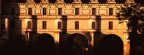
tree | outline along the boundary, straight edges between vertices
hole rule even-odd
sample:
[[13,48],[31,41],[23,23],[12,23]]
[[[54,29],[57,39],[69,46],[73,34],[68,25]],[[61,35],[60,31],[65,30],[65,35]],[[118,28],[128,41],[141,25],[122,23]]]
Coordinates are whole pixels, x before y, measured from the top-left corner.
[[144,6],[140,4],[134,4],[128,5],[130,4],[126,4],[122,7],[121,7],[120,11],[117,13],[116,17],[118,18],[119,22],[119,23],[123,23],[126,22],[127,24],[129,34],[130,46],[130,54],[133,55],[140,55],[140,52],[144,50],[143,48],[144,48],[142,45],[144,45],[141,43],[144,43],[144,36],[143,38],[144,34]]

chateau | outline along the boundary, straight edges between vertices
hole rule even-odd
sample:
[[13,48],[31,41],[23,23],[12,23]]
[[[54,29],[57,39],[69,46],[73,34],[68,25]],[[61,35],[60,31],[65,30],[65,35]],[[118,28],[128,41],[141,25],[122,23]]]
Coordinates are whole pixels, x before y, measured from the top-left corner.
[[107,0],[107,2],[105,3],[99,3],[99,1],[97,0],[90,0],[90,2],[88,3],[82,3],[81,0],[73,0],[73,2],[71,3],[65,3],[65,1],[63,0],[56,0],[56,2],[54,3],[50,3],[49,0],[41,0],[40,3],[35,3],[35,1],[33,0],[26,0],[26,2],[24,3],[16,3],[16,1],[14,0],[10,2],[12,3],[7,3],[2,6],[1,4],[0,7],[0,12],[2,12],[3,14],[0,13],[0,28],[1,36],[8,39],[18,37],[16,36],[22,35],[26,42],[27,41],[36,41],[39,36],[40,38],[40,35],[45,34],[49,35],[54,39],[54,43],[58,44],[62,42],[66,42],[70,35],[82,35],[84,39],[85,38],[86,38],[88,42],[88,46],[92,46],[93,49],[95,45],[96,44],[105,36],[111,34],[118,36],[122,41],[123,43],[123,54],[125,55],[129,55],[130,46],[129,45],[127,26],[126,23],[122,23],[120,24],[118,19],[116,17],[116,13],[119,12],[120,8],[124,6],[126,4],[129,6],[134,3],[135,3],[134,0],[126,0],[125,3],[116,3],[115,0]]

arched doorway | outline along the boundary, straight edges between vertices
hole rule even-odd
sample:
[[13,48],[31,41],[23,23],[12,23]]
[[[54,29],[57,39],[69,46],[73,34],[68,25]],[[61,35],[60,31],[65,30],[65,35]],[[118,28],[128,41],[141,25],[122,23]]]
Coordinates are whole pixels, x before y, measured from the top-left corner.
[[54,38],[49,34],[40,34],[37,38],[37,48],[38,48],[37,50],[38,52],[37,51],[38,55],[53,55],[54,49]]
[[104,36],[101,40],[99,46],[99,50],[98,55],[123,55],[123,43],[120,37],[116,35],[112,34],[111,34]]
[[67,54],[72,55],[87,55],[88,53],[86,49],[88,49],[88,41],[85,37],[85,36],[81,34],[76,33],[74,34],[69,35],[69,36],[66,41],[67,47],[66,45],[67,48],[67,52],[68,50]]

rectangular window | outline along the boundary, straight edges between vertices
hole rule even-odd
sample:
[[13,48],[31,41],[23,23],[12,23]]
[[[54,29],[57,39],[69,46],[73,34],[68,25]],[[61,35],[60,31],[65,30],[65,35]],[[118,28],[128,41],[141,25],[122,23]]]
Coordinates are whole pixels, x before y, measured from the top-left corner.
[[109,8],[109,15],[113,15],[113,8]]
[[96,8],[92,8],[92,15],[96,15]]
[[46,15],[46,8],[43,8],[43,15]]
[[58,15],[62,15],[62,8],[58,8]]
[[113,28],[113,22],[111,20],[109,23],[109,30],[112,30]]
[[79,15],[79,8],[75,8],[75,15]]
[[42,24],[42,29],[46,29],[46,21],[43,21]]
[[75,21],[75,29],[79,29],[79,21]]
[[32,8],[28,8],[28,15],[32,15]]

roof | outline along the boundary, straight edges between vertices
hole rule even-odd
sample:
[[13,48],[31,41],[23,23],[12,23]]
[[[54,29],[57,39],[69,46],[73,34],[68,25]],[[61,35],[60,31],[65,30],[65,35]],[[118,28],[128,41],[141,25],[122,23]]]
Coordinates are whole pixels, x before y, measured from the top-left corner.
[[[18,3],[25,3],[27,1],[25,0],[17,0]],[[117,3],[125,3],[125,0],[116,0]],[[144,4],[144,0],[135,0],[136,3],[142,3],[143,2]],[[3,3],[7,3],[13,1],[11,0],[2,0]],[[72,0],[63,0],[67,3],[72,3],[74,1]],[[101,3],[106,3],[107,0],[98,0],[100,4]],[[89,3],[90,0],[82,0],[83,3]],[[50,3],[55,3],[56,0],[49,0]],[[38,3],[42,0],[33,0],[37,3]]]

